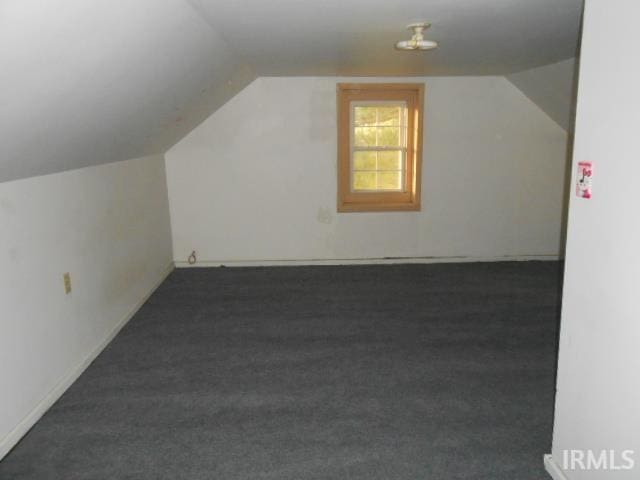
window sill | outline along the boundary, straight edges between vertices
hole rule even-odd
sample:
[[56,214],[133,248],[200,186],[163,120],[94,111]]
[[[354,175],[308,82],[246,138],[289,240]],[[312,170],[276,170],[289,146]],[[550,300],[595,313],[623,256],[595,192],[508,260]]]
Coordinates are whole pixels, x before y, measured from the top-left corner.
[[421,204],[416,202],[408,203],[363,203],[359,202],[357,203],[339,203],[337,209],[339,213],[373,212],[414,211],[421,211]]

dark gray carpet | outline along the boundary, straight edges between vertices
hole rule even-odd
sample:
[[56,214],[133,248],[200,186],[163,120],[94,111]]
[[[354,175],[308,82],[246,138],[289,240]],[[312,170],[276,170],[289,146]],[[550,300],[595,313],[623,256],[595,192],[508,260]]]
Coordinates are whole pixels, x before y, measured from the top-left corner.
[[553,404],[560,265],[553,262],[325,267],[189,269],[175,271],[96,361],[1,463],[1,479],[278,479],[399,479],[546,480],[541,456],[550,450]]

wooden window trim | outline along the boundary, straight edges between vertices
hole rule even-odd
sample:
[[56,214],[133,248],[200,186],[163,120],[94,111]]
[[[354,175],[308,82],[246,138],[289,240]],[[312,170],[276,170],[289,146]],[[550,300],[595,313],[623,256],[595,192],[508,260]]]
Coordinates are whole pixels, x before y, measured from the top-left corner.
[[[346,83],[339,83],[337,87],[338,133],[338,188],[337,211],[342,212],[400,211],[420,211],[423,124],[424,83],[366,83],[362,84]],[[351,104],[355,101],[405,101],[408,109],[407,142],[407,150],[405,170],[404,191],[400,192],[352,192],[351,185]]]

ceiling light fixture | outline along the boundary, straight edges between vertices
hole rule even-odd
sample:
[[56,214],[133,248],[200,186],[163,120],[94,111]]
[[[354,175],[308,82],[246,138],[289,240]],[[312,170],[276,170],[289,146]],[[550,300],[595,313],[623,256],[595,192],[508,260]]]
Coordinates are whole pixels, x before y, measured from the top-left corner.
[[395,46],[398,50],[431,50],[438,47],[438,43],[434,41],[425,40],[423,36],[424,31],[432,25],[429,23],[415,23],[407,26],[407,29],[414,31],[412,38],[409,40],[398,41]]

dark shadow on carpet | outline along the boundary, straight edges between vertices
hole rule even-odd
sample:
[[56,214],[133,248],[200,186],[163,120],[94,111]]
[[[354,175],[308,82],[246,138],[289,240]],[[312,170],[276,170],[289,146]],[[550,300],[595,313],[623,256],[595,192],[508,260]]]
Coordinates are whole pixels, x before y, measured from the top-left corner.
[[175,271],[101,355],[0,464],[0,479],[23,479],[235,479],[490,480],[546,480],[541,455],[550,451],[552,425],[560,267],[557,262],[507,262],[476,264],[187,269]]

